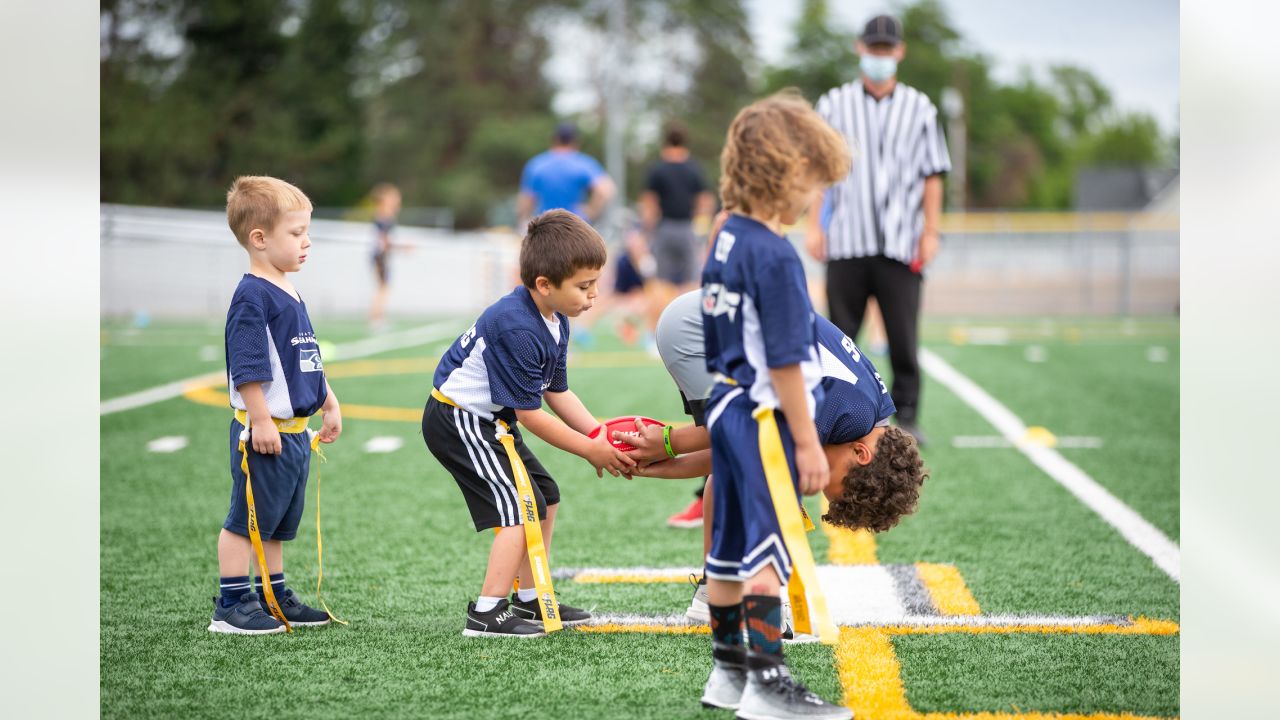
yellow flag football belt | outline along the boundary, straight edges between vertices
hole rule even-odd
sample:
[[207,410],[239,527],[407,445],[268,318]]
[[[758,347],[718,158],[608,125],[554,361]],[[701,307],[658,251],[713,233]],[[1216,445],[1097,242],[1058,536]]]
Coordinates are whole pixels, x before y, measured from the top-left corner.
[[[554,592],[548,558],[543,539],[536,501],[528,473],[515,447],[514,437],[507,422],[496,420],[498,427],[497,438],[504,448],[515,476],[515,483],[520,502],[520,510],[529,562],[532,570],[545,632],[550,633],[562,629],[562,622],[558,613],[558,604]],[[459,408],[458,405],[434,387],[431,394],[437,401]]]
[[795,490],[773,409],[765,407],[756,410],[753,414],[758,423],[759,443],[763,467],[785,546],[792,562],[793,572],[788,587],[796,633],[816,633],[823,644],[834,645],[838,638],[838,632],[830,617],[825,597],[818,582],[815,562],[805,534],[807,525],[811,530],[812,524],[796,499]]
[[[285,625],[287,631],[292,632],[292,628],[277,600],[270,582],[270,573],[266,560],[256,515],[246,444],[249,439],[249,419],[246,411],[237,409],[234,418],[244,426],[239,439],[238,449],[241,455],[241,469],[245,476],[245,492],[250,539],[258,561],[264,595],[269,611]],[[317,468],[316,487],[316,534],[318,570],[316,592],[317,599],[331,620],[346,625],[347,621],[341,619],[332,613],[321,595],[321,586],[323,575],[320,506],[321,472]],[[311,433],[310,447],[320,458],[322,463],[328,461],[319,445],[319,435],[308,429],[309,417],[288,419],[272,418],[273,423],[281,433],[292,434]]]

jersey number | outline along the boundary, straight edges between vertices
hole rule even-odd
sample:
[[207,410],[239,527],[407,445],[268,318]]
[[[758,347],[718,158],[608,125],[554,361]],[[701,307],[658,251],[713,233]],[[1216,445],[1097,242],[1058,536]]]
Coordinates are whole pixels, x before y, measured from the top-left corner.
[[459,341],[462,348],[466,348],[471,341],[477,334],[477,329],[474,325],[460,337]]
[[861,362],[861,355],[858,349],[852,340],[848,336],[843,336],[841,342],[842,345],[847,352],[849,352],[854,362]]

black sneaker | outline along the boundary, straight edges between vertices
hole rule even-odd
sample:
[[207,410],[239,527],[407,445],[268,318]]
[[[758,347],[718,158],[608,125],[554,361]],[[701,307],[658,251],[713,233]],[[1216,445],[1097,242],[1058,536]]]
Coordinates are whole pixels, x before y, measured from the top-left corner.
[[208,630],[219,633],[255,635],[280,633],[286,630],[284,624],[268,613],[258,600],[258,596],[252,592],[242,594],[239,602],[229,607],[222,606],[217,596],[212,599],[215,607]]
[[849,708],[828,703],[812,692],[802,683],[794,679],[785,665],[779,664],[749,671],[748,678],[737,709],[736,717],[740,720],[852,720],[853,714]]
[[476,610],[474,602],[468,602],[467,620],[462,635],[469,637],[513,637],[528,638],[545,636],[542,626],[528,621],[516,615],[507,600],[503,599],[491,610],[483,613]]
[[[537,599],[525,602],[519,600],[517,595],[512,594],[511,607],[518,616],[528,621],[536,623],[540,628],[543,624],[540,604]],[[562,624],[566,626],[578,625],[588,622],[592,617],[591,612],[562,603],[556,603]]]
[[286,587],[283,596],[277,598],[284,615],[291,625],[301,627],[329,625],[331,618],[327,612],[313,608],[301,602],[292,589]]

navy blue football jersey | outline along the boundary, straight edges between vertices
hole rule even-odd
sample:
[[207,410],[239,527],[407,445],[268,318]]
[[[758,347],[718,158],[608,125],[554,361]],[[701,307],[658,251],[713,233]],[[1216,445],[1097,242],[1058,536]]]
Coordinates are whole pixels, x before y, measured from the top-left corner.
[[260,277],[245,274],[234,293],[227,315],[224,339],[230,403],[235,409],[248,410],[238,389],[243,383],[260,382],[272,417],[283,419],[312,416],[320,409],[327,397],[327,388],[319,347],[304,303],[283,289]]
[[820,441],[825,445],[844,444],[865,436],[876,426],[886,424],[896,409],[890,394],[873,364],[841,330],[824,317],[818,316],[817,321],[818,344],[823,377],[822,384],[823,394],[815,419],[815,423]]
[[713,406],[736,387],[742,388],[757,406],[778,407],[779,402],[767,370],[800,364],[809,394],[810,413],[817,403],[812,392],[821,380],[815,319],[801,262],[791,243],[755,220],[733,213],[718,234],[702,275],[702,306],[707,368],[718,377],[709,402]]
[[549,321],[541,315],[527,288],[520,286],[485,310],[476,322],[451,345],[438,364],[433,380],[434,386],[460,407],[488,420],[498,418],[515,423],[515,409],[540,409],[544,392],[563,392],[568,390],[566,364],[569,339],[568,318],[558,312],[554,314],[555,322]]

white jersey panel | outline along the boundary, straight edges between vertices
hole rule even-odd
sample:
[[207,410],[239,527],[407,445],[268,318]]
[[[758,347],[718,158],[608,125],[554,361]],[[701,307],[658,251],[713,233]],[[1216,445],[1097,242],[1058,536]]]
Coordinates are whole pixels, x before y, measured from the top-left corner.
[[461,365],[451,372],[439,391],[460,407],[492,422],[495,412],[502,407],[492,402],[488,373],[484,358],[486,343],[484,337],[476,337],[473,347]]

